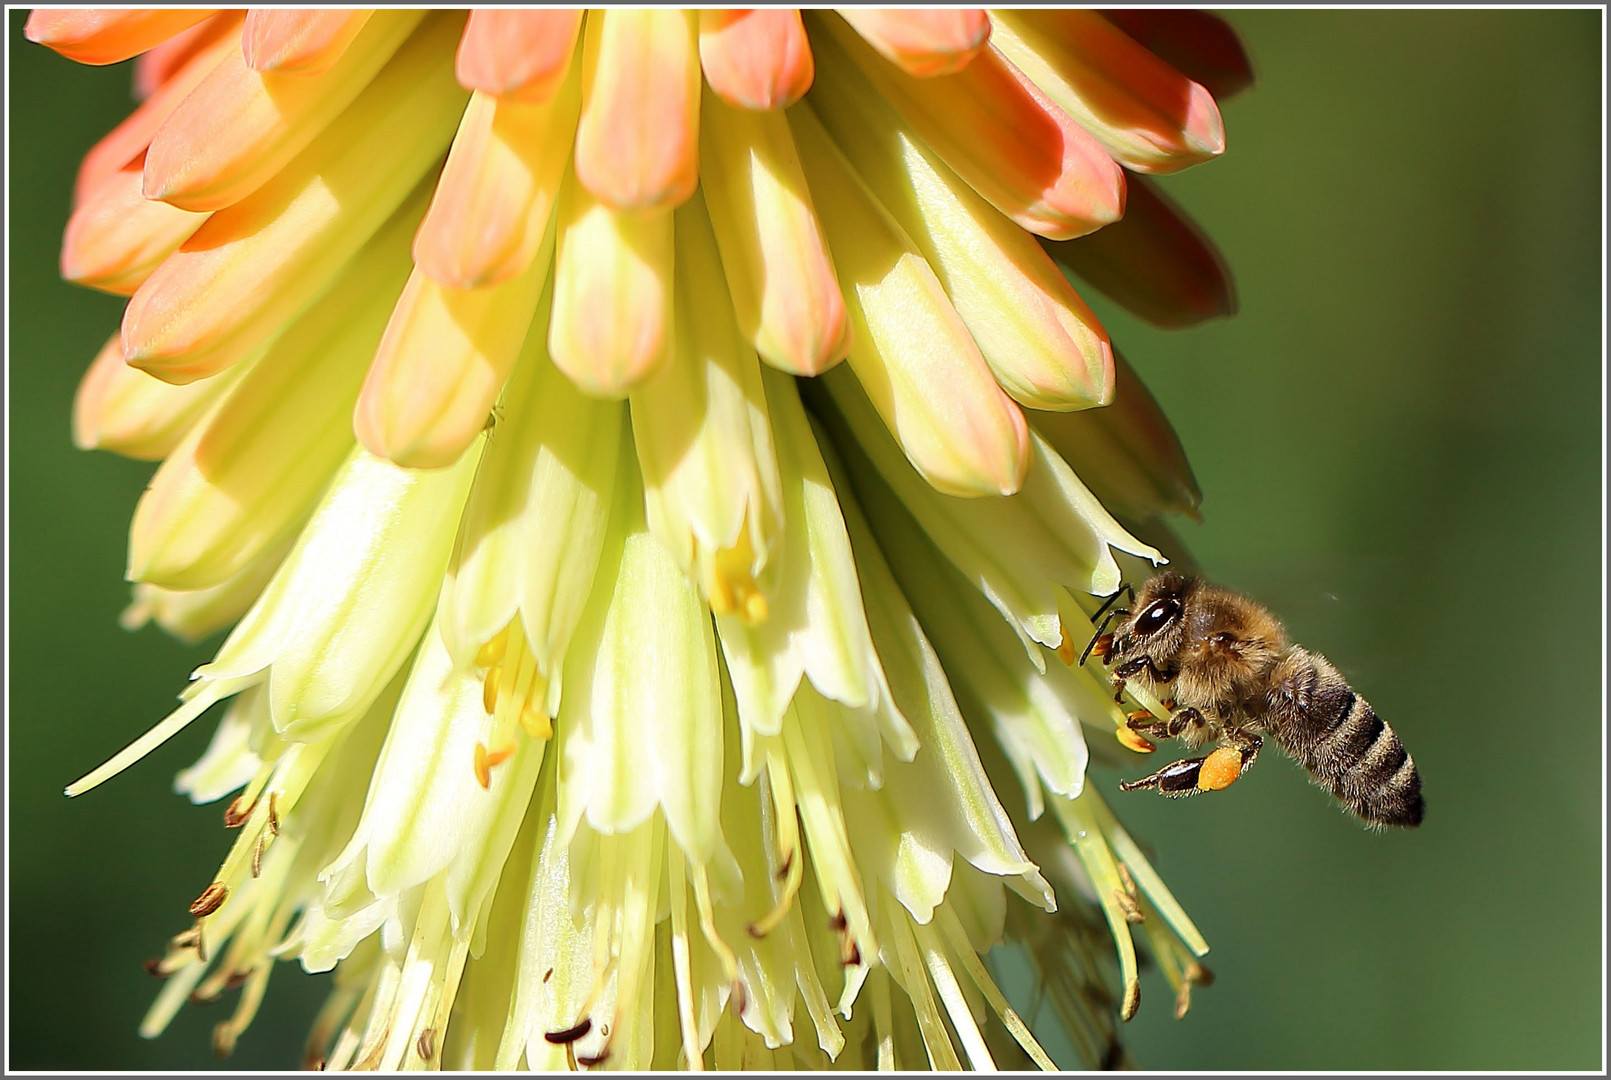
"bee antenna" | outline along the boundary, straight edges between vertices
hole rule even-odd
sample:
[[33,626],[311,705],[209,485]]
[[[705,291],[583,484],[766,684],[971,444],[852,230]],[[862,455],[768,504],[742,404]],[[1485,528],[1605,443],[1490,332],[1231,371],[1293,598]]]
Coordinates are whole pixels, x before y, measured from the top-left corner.
[[1113,620],[1117,617],[1130,614],[1130,610],[1117,608],[1107,612],[1101,623],[1086,646],[1079,659],[1079,665],[1083,666],[1096,644]]
[[1122,581],[1115,592],[1107,597],[1103,603],[1091,617],[1093,621],[1103,616],[1110,606],[1116,602],[1121,595],[1128,594],[1131,602],[1135,601],[1135,594],[1133,586]]

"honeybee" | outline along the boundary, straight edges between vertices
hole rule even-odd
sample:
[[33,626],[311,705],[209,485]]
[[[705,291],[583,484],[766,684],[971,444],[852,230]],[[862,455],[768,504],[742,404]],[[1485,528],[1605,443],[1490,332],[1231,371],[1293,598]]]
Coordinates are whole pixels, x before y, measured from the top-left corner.
[[[1140,780],[1119,784],[1123,791],[1153,789],[1174,798],[1227,787],[1251,768],[1267,735],[1309,772],[1314,781],[1369,826],[1413,827],[1422,823],[1424,808],[1418,769],[1394,732],[1324,657],[1289,642],[1283,625],[1263,607],[1239,594],[1172,571],[1152,577],[1138,592],[1124,585],[1097,614],[1128,593],[1132,607],[1108,611],[1080,662],[1094,652],[1110,667],[1118,701],[1132,678],[1153,690],[1172,712],[1166,723],[1145,712],[1131,713],[1126,726],[1145,750],[1147,738],[1176,739],[1194,749],[1216,739],[1219,745],[1208,755],[1179,760]],[[1112,633],[1103,633],[1114,619],[1119,620]]]

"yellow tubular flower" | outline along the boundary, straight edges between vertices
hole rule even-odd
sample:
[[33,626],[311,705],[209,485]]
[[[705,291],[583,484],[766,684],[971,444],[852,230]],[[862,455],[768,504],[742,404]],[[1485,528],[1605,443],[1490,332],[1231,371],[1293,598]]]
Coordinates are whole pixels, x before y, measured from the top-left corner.
[[[1208,242],[1144,187],[1143,255],[1091,234],[1122,214],[1128,169],[1167,174],[1224,149],[1219,107],[1195,77],[1191,33],[1170,37],[1171,67],[1099,12],[561,10],[252,12],[36,11],[27,35],[83,63],[137,62],[144,103],[85,158],[62,251],[65,277],[130,298],[121,327],[88,369],[73,409],[75,443],[161,462],[130,528],[128,627],[152,621],[189,641],[235,624],[171,715],[67,790],[86,793],[225,700],[214,740],[174,786],[197,803],[226,798],[234,843],[155,969],[169,978],[140,1030],[155,1036],[182,1005],[241,989],[213,1044],[226,1054],[249,1028],[280,958],[336,975],[304,1059],[327,1068],[1049,1068],[1123,1060],[1112,1033],[1139,1003],[1139,939],[1185,1010],[1208,946],[1085,775],[1090,759],[1141,750],[1101,675],[1073,663],[1097,601],[1163,555],[1131,534],[1157,513],[1194,511],[1200,496],[1173,430],[1060,268],[1084,268],[1123,302],[1173,325],[1225,310],[1230,282]],[[1081,1060],[1055,1063],[995,979],[996,946],[1021,950]]]

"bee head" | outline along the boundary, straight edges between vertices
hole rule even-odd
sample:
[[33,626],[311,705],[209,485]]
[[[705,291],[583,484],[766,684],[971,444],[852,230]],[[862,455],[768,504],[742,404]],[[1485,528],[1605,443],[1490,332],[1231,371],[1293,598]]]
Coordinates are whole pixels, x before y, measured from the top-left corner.
[[1112,658],[1121,660],[1144,652],[1160,666],[1167,666],[1182,646],[1185,635],[1187,608],[1199,587],[1198,580],[1173,572],[1165,572],[1150,579],[1139,591],[1131,611],[1114,635]]

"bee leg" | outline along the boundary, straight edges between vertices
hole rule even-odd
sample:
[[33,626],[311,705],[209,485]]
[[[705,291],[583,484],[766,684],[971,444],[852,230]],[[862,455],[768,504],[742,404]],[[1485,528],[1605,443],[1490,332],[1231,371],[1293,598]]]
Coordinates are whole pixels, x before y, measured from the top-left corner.
[[1195,794],[1200,790],[1199,781],[1200,773],[1206,757],[1195,757],[1172,762],[1151,775],[1135,781],[1119,783],[1120,790],[1127,792],[1155,788],[1163,795],[1171,797],[1182,797]]
[[1177,737],[1189,728],[1202,725],[1205,721],[1197,708],[1187,707],[1173,712],[1166,729],[1169,738]]
[[1207,755],[1173,762],[1152,775],[1133,782],[1120,782],[1121,792],[1155,788],[1164,796],[1183,797],[1203,791],[1222,790],[1232,784],[1251,767],[1263,742],[1258,736],[1249,734],[1236,737],[1233,741],[1236,745],[1222,745]]
[[1164,739],[1173,737],[1164,721],[1159,720],[1146,710],[1137,710],[1127,714],[1125,724],[1130,731],[1156,738]]

